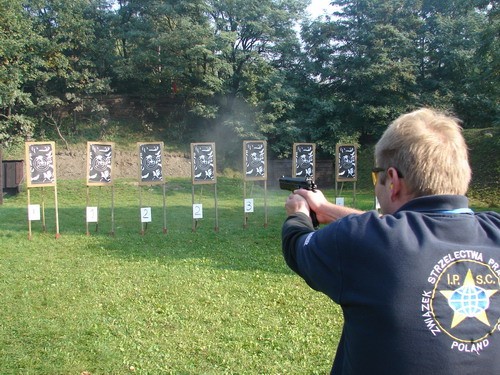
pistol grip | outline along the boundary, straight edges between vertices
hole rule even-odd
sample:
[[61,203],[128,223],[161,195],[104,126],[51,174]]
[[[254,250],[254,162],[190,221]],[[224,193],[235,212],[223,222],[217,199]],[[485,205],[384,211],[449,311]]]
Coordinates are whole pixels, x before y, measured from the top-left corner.
[[314,211],[310,210],[310,215],[313,225],[313,226],[316,230],[319,226],[319,222],[317,218],[316,213]]

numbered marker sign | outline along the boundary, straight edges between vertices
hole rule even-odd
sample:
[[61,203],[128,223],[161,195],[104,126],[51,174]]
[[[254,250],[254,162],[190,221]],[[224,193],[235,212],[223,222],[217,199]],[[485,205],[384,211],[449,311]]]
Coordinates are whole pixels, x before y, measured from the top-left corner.
[[98,211],[97,207],[87,207],[86,210],[86,220],[88,223],[93,222],[98,222]]
[[244,202],[244,207],[245,213],[253,213],[254,211],[254,200],[252,199],[245,199]]
[[33,204],[28,206],[28,216],[30,221],[39,221],[40,219],[40,205],[38,204]]
[[193,219],[202,219],[203,217],[203,209],[202,204],[193,204]]
[[336,204],[342,206],[344,206],[345,202],[345,201],[344,197],[337,197],[336,200]]
[[151,222],[152,220],[151,211],[151,207],[142,207],[141,210],[141,221],[142,223]]

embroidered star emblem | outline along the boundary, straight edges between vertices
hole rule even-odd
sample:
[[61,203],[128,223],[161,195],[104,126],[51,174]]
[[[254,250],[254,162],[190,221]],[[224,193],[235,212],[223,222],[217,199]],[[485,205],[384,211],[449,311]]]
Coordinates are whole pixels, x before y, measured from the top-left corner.
[[490,297],[495,294],[498,290],[487,290],[480,287],[476,286],[473,275],[471,270],[469,269],[466,275],[463,285],[455,290],[441,290],[440,292],[447,298],[449,306],[453,309],[454,313],[453,319],[451,324],[451,328],[455,327],[467,318],[475,318],[489,327],[490,325],[486,312],[490,304]]

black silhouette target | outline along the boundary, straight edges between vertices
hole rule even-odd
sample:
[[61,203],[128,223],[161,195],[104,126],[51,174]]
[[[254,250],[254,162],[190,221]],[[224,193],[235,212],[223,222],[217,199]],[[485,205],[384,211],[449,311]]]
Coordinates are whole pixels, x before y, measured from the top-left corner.
[[140,173],[140,178],[139,180],[141,184],[160,184],[164,182],[162,157],[163,153],[163,142],[158,143],[139,143]]
[[337,181],[357,181],[357,147],[354,145],[337,145],[337,149],[336,176]]
[[293,147],[293,158],[294,162],[293,169],[293,173],[295,177],[309,177],[314,178],[315,170],[315,144],[309,143],[295,143]]
[[113,182],[113,161],[114,143],[98,143],[88,142],[87,147],[88,168],[87,169],[87,185],[111,185]]
[[191,143],[192,169],[192,182],[195,184],[211,184],[216,183],[216,168],[215,143]]
[[263,180],[267,179],[266,156],[266,141],[244,141],[243,146],[243,154],[245,169],[245,179],[250,180]]
[[54,154],[55,152],[55,146],[54,142],[26,142],[26,159],[29,161],[26,166],[28,179],[27,184],[28,187],[33,187],[52,186],[56,184],[56,170]]

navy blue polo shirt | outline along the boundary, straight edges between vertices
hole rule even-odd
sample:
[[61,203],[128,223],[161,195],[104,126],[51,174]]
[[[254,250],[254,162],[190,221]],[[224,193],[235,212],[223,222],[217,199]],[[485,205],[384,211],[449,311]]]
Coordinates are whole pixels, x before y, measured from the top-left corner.
[[468,202],[465,196],[444,195],[415,198],[392,215],[379,216],[375,210],[359,215],[351,215],[331,223],[315,231],[307,215],[300,213],[288,217],[282,228],[283,253],[287,264],[314,289],[323,292],[342,307],[344,318],[344,327],[332,370],[333,374],[488,374],[500,374],[500,214],[492,212],[474,214],[467,208]]

